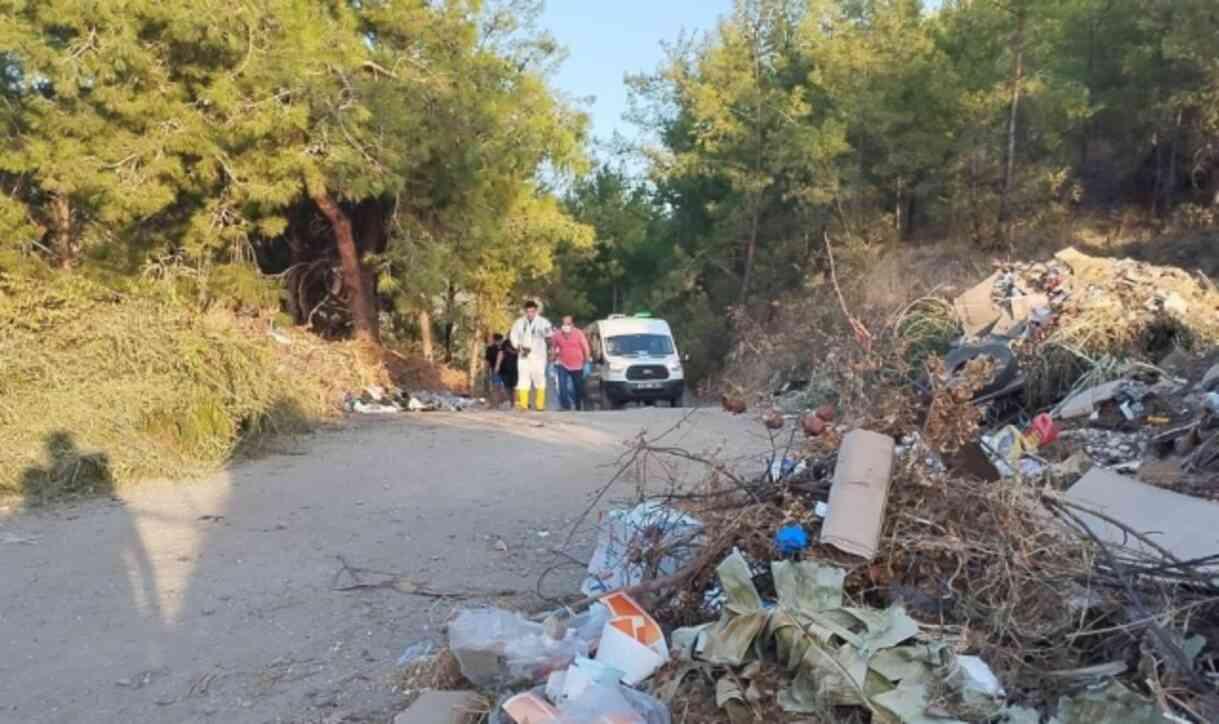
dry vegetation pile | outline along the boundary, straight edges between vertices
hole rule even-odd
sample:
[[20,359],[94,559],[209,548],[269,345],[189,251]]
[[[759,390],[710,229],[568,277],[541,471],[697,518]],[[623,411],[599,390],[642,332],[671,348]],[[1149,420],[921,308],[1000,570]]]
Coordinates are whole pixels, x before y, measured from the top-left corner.
[[273,330],[268,316],[238,316],[216,304],[206,311],[177,299],[164,283],[127,284],[121,291],[74,274],[0,272],[0,495],[18,495],[33,503],[68,494],[109,493],[115,486],[146,479],[190,477],[213,470],[271,433],[299,431],[340,414],[344,394],[376,383],[445,390],[453,375],[435,366],[352,342],[328,343],[300,330]]

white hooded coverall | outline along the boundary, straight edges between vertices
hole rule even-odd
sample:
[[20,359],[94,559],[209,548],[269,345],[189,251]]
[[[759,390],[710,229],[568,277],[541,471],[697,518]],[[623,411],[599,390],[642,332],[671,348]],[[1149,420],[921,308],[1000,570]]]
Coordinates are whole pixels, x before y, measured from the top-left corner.
[[[510,330],[510,341],[518,351],[518,377],[517,390],[527,392],[532,389],[544,392],[547,385],[546,372],[549,353],[548,341],[554,332],[551,323],[545,318],[539,315],[531,321],[526,317],[519,318]],[[530,351],[527,357],[524,352],[527,347]]]

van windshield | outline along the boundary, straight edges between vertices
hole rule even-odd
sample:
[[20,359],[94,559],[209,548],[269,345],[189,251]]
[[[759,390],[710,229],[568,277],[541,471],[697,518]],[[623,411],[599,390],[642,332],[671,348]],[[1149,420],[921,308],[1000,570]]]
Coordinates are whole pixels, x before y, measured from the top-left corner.
[[668,335],[652,334],[629,334],[610,337],[606,339],[607,353],[612,356],[637,356],[641,355],[658,356],[667,356],[674,353],[674,347],[671,339]]

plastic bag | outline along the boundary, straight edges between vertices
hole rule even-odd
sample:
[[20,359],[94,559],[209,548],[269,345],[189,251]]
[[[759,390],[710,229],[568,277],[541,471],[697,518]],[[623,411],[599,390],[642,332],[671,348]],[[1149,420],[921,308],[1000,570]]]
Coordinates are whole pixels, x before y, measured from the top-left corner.
[[587,657],[596,640],[588,637],[589,625],[570,626],[561,640],[551,639],[546,633],[542,624],[532,622],[519,613],[493,608],[462,610],[449,627],[449,643],[464,676],[479,687],[507,686],[522,681],[533,683],[544,681],[551,672],[567,668],[576,657]]
[[589,564],[588,573],[581,587],[582,592],[588,596],[596,596],[640,583],[651,558],[650,552],[656,550],[664,551],[657,562],[656,576],[672,575],[694,558],[697,551],[703,544],[703,525],[697,519],[656,502],[648,502],[629,510],[616,510],[608,513],[600,527],[597,545]]
[[[581,696],[558,709],[558,717],[552,724],[671,724],[671,717],[667,706],[657,699],[641,692],[623,686],[591,686],[586,688]],[[516,724],[511,716],[504,711],[503,705],[516,694],[508,694],[498,701],[488,720],[488,724]],[[531,692],[538,697],[545,699],[545,687],[536,687]]]
[[577,698],[560,708],[559,723],[564,724],[586,724],[592,722],[611,724],[670,724],[670,714],[666,706],[651,696],[626,687],[593,685],[589,687]]

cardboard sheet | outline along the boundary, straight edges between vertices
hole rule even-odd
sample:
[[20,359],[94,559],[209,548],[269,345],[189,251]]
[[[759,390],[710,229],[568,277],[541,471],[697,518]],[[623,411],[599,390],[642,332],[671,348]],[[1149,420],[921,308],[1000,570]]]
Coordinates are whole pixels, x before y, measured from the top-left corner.
[[[1166,549],[1181,560],[1191,560],[1219,553],[1219,504],[1151,486],[1103,468],[1094,468],[1066,492],[1066,499],[1096,510],[1124,523]],[[1119,528],[1096,517],[1081,513],[1081,517],[1098,537],[1107,542],[1122,544],[1127,538]],[[1143,545],[1132,539],[1127,544],[1138,549]]]
[[1059,419],[1067,420],[1091,415],[1098,405],[1115,397],[1124,381],[1118,380],[1085,389],[1068,398],[1059,405],[1054,416]]
[[1003,311],[992,299],[992,293],[996,282],[1001,275],[997,272],[954,299],[953,306],[961,319],[966,335],[974,336],[1003,316]]
[[877,553],[894,461],[894,440],[889,436],[865,430],[854,430],[845,436],[840,448],[829,499],[829,511],[821,532],[821,540],[845,552],[871,560]]

